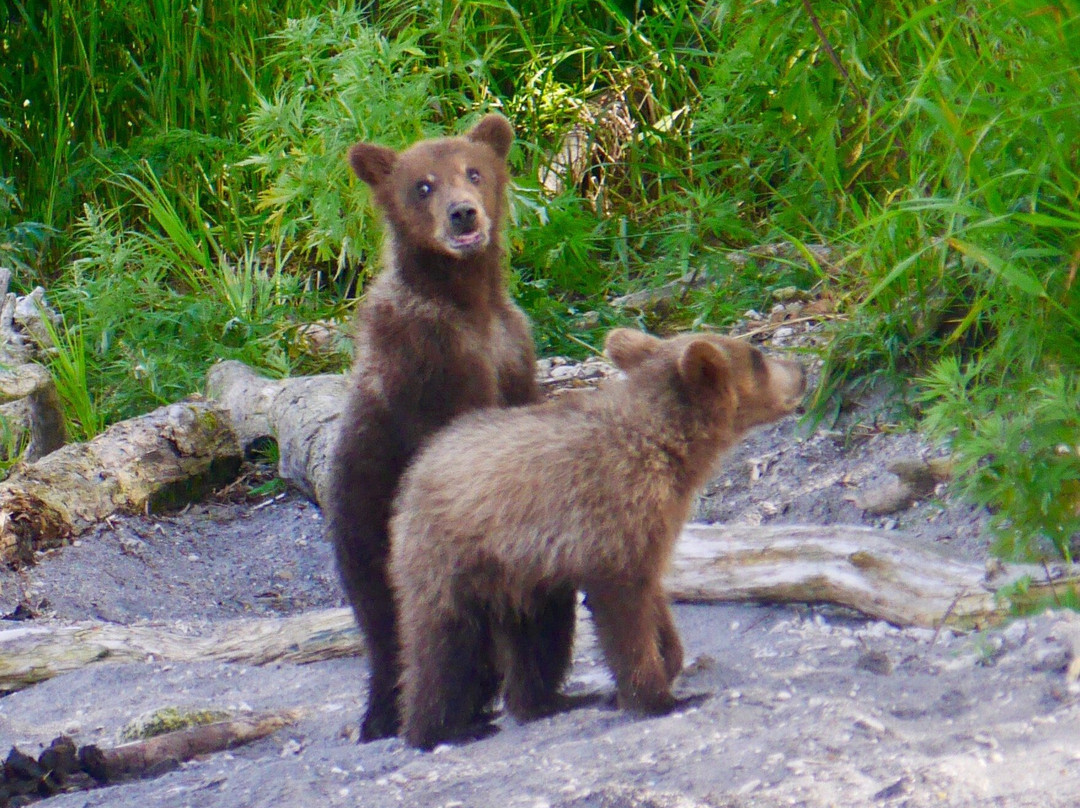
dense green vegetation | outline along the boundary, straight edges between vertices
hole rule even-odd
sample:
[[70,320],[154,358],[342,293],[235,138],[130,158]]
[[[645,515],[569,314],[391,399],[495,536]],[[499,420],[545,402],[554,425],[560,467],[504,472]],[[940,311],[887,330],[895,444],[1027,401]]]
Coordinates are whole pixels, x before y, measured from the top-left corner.
[[[421,136],[461,131],[488,109],[502,109],[517,126],[511,238],[515,291],[534,319],[542,352],[579,352],[628,316],[609,306],[610,297],[699,270],[720,280],[648,327],[724,326],[748,307],[768,308],[774,288],[792,285],[837,296],[842,308],[814,412],[828,419],[854,385],[890,382],[934,434],[951,439],[969,494],[995,508],[1002,552],[1024,555],[1075,554],[1080,526],[1080,294],[1075,287],[1080,250],[1080,4],[1075,0],[1015,0],[1003,3],[824,0],[797,3],[647,0],[318,3],[309,1],[14,0],[0,30],[0,264],[13,265],[22,288],[44,283],[66,317],[54,368],[78,436],[197,389],[212,359],[233,356],[280,375],[342,366],[345,353],[309,351],[300,326],[323,317],[341,319],[372,267],[379,234],[363,188],[344,171],[343,149],[362,138],[401,146]],[[826,267],[811,260],[732,264],[730,250],[779,241],[829,244],[843,257]],[[576,126],[592,158],[554,196],[540,184],[541,172]]]

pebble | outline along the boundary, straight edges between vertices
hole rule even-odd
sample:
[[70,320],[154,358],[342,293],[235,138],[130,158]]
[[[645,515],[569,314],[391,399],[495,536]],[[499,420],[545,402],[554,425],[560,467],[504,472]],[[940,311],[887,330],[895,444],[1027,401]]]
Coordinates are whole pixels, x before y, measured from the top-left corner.
[[1032,656],[1032,668],[1037,671],[1062,671],[1067,667],[1071,659],[1071,649],[1055,641],[1049,641],[1048,643],[1035,649]]
[[762,782],[760,779],[751,779],[736,789],[735,794],[739,796],[743,796],[751,793],[756,790],[761,786]]
[[888,654],[882,651],[873,650],[869,650],[860,655],[854,667],[859,670],[865,670],[880,675],[889,675],[893,673],[894,667],[893,663]]
[[1029,630],[1029,623],[1025,620],[1016,620],[1009,624],[1002,632],[1005,642],[1012,648],[1018,648],[1026,642]]
[[886,734],[886,727],[882,722],[869,716],[863,715],[858,715],[854,717],[853,723],[856,727],[870,732],[876,735],[882,736]]

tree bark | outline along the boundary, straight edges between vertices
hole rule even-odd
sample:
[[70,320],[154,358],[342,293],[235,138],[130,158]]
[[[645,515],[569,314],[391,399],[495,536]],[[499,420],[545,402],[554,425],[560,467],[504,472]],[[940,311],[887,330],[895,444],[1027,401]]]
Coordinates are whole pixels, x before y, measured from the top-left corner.
[[939,554],[902,544],[898,533],[859,526],[833,525],[820,526],[790,525],[747,527],[691,524],[686,527],[678,544],[668,587],[676,599],[689,602],[750,601],[828,603],[847,606],[866,615],[904,626],[936,627],[945,624],[969,627],[999,620],[1009,612],[1009,600],[1000,600],[997,594],[1025,576],[1032,580],[1030,594],[1076,581],[1080,568],[1056,565],[1048,582],[1046,569],[1032,565],[1002,565],[995,575],[988,575],[986,567],[947,559]]
[[101,783],[112,783],[154,775],[197,756],[219,752],[261,739],[292,723],[296,719],[296,714],[272,714],[243,719],[236,719],[191,727],[110,748],[101,748],[93,745],[82,747],[78,754],[85,770]]
[[14,746],[7,755],[0,771],[0,805],[16,804],[26,805],[59,793],[90,789],[127,780],[158,776],[197,756],[222,751],[261,739],[294,722],[300,715],[298,710],[225,720],[189,727],[109,748],[91,744],[76,748],[72,739],[66,736],[56,737],[36,760]]
[[6,437],[12,446],[18,446],[26,436],[28,442],[21,459],[25,462],[33,462],[63,446],[67,438],[62,408],[52,376],[43,366],[33,363],[28,363],[8,369],[0,367],[0,414],[7,429]]
[[161,624],[128,626],[97,622],[82,622],[74,624],[32,623],[0,632],[0,691],[11,692],[99,662],[125,663],[167,660],[173,662],[223,661],[259,665],[278,661],[302,664],[331,658],[362,654],[363,648],[351,611],[340,608],[305,613],[286,618],[259,618],[228,621],[212,626],[178,628]]
[[116,424],[87,443],[66,445],[35,462],[17,465],[0,485],[0,561],[12,565],[33,563],[35,551],[57,546],[115,512],[151,511],[197,499],[214,486],[235,478],[242,456],[227,419],[212,404],[194,398],[163,407],[147,415]]
[[[868,616],[903,626],[971,628],[995,623],[1008,615],[1011,603],[1003,591],[1025,575],[1032,579],[1028,595],[1045,594],[1080,581],[1080,566],[1039,567],[1018,565],[1001,569],[989,578],[985,567],[946,560],[937,554],[895,544],[896,534],[862,527],[828,526],[726,527],[689,524],[682,535],[666,585],[674,600],[686,602],[729,602],[746,601],[831,603],[850,607]],[[13,691],[93,663],[156,661],[191,662],[213,660],[259,665],[277,661],[304,663],[364,653],[351,611],[341,608],[305,613],[285,618],[243,619],[197,629],[186,625],[183,631],[164,625],[123,626],[94,622],[63,625],[33,624],[0,632],[0,691]]]
[[8,291],[12,275],[9,268],[0,268],[0,389],[0,414],[6,431],[3,451],[20,445],[25,440],[29,440],[21,459],[27,462],[34,461],[63,445],[67,438],[61,404],[51,375],[39,361],[44,361],[52,343],[52,335],[61,318],[46,304],[44,289],[38,286],[28,295],[19,297]]
[[274,380],[259,376],[251,368],[237,361],[224,361],[211,368],[207,381],[208,393],[228,417],[243,449],[247,450],[260,439],[270,437],[277,441],[279,456],[278,475],[319,504],[328,483],[329,466],[328,459],[332,441],[336,439],[335,424],[342,408],[347,382],[346,375],[332,374]]

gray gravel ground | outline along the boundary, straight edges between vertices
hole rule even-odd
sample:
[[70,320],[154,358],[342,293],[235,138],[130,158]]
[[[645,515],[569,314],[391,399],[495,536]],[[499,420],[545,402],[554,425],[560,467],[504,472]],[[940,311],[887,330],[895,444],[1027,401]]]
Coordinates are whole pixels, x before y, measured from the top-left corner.
[[[523,726],[504,716],[494,737],[419,754],[395,739],[360,746],[353,740],[364,703],[363,660],[347,659],[307,665],[97,664],[0,698],[0,751],[14,745],[34,755],[61,732],[81,743],[115,744],[118,730],[133,717],[164,706],[211,707],[244,713],[299,708],[304,714],[296,725],[249,746],[197,760],[156,779],[53,797],[41,806],[179,807],[362,806],[633,808],[788,806],[1080,806],[1080,698],[1062,671],[1080,649],[1080,619],[1070,614],[1045,614],[987,632],[900,630],[829,606],[678,605],[675,610],[690,664],[678,687],[690,706],[670,716],[645,720],[618,712],[605,702]],[[7,614],[21,601],[39,612],[37,620],[186,621],[283,614],[344,604],[316,507],[291,494],[265,504],[205,504],[168,517],[119,517],[23,573],[0,572],[0,607]],[[894,457],[940,454],[915,435],[850,425],[800,438],[791,420],[757,434],[730,457],[698,506],[697,518],[742,523],[847,522],[895,529],[896,538],[977,562],[986,557],[985,514],[954,500],[943,487],[932,501],[895,515],[866,518],[848,497],[889,480],[884,465]],[[583,612],[570,690],[610,696],[612,687]]]

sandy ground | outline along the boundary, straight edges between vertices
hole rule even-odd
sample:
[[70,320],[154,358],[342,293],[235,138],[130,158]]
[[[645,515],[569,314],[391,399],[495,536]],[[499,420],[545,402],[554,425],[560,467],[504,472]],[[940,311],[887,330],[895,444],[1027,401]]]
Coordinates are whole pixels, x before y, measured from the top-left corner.
[[[105,661],[0,698],[0,750],[14,746],[35,755],[60,732],[85,743],[113,744],[121,727],[136,716],[164,706],[211,707],[241,713],[300,708],[298,724],[250,746],[196,760],[160,778],[49,798],[42,806],[201,806],[366,806],[653,808],[703,806],[1080,806],[1080,699],[1062,673],[1074,650],[1080,654],[1080,617],[1049,613],[976,634],[897,628],[828,606],[677,605],[676,616],[690,663],[678,686],[688,707],[663,718],[637,719],[602,703],[523,726],[503,716],[497,735],[466,745],[416,753],[395,739],[359,746],[354,739],[365,696],[363,659],[344,659],[308,665],[114,664]],[[37,621],[95,619],[121,623],[214,621],[241,616],[279,615],[344,604],[317,507],[289,494],[266,503],[199,504],[180,514],[156,518],[118,517],[24,573],[0,572],[0,609],[8,614],[21,601],[38,614]],[[986,558],[985,515],[939,489],[931,500],[894,515],[866,517],[850,498],[889,480],[885,465],[895,457],[939,455],[916,435],[876,426],[873,417],[806,434],[792,419],[756,434],[732,455],[698,504],[696,519],[737,523],[854,523],[887,528],[904,541],[977,562]],[[587,613],[582,612],[570,691],[610,695],[612,683],[593,643]]]

